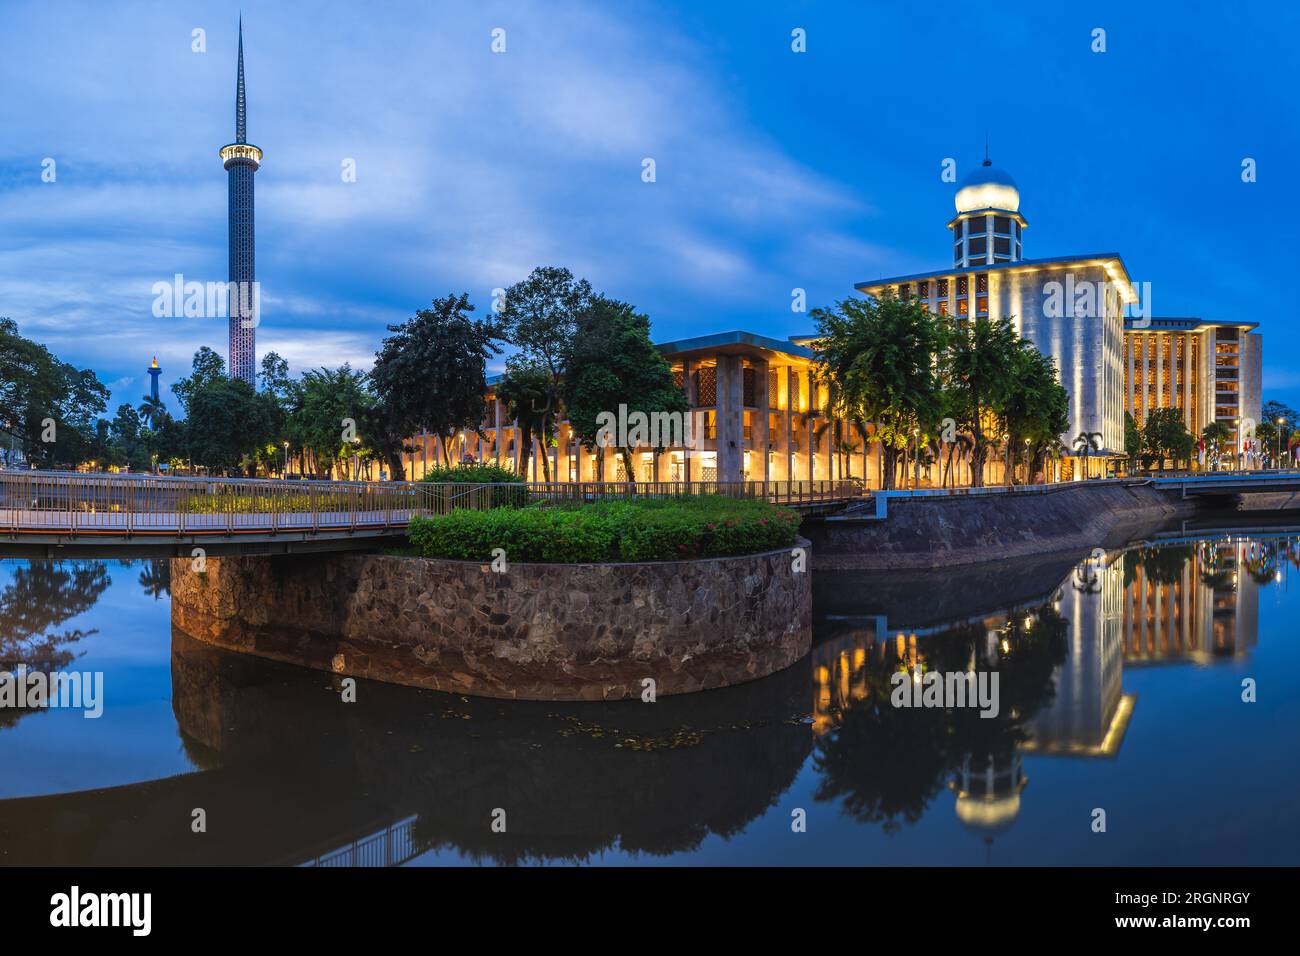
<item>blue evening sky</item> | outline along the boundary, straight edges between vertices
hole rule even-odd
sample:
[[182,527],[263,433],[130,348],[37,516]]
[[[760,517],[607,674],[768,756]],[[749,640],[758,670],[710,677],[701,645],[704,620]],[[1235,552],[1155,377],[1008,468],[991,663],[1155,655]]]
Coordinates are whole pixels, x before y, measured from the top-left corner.
[[[939,178],[944,158],[956,159],[959,178],[980,162],[987,131],[994,160],[1020,183],[1028,257],[1119,251],[1135,280],[1150,282],[1156,314],[1259,321],[1265,337],[1265,396],[1300,406],[1288,290],[1295,276],[1297,7],[1294,3],[790,2],[243,2],[250,139],[266,151],[257,183],[257,270],[264,292],[258,351],[278,350],[295,369],[347,361],[367,368],[385,328],[439,295],[466,290],[480,310],[537,264],[563,265],[651,315],[657,341],[740,328],[783,338],[812,328],[790,305],[792,288],[806,288],[811,306],[853,294],[854,281],[947,266],[954,187]],[[158,354],[166,396],[200,344],[226,351],[225,319],[154,318],[152,286],[177,274],[202,282],[226,279],[226,180],[216,151],[232,140],[237,2],[93,2],[4,0],[0,49],[4,110],[0,148],[0,311],[67,360],[93,367],[114,390],[113,405],[145,394],[149,356]],[[491,30],[506,30],[506,53],[491,52]],[[806,30],[807,53],[791,52],[793,29]],[[1241,163],[1254,158],[1259,181],[1242,183]],[[1106,53],[1091,52],[1093,29],[1106,29]],[[207,52],[191,52],[193,29],[206,30]],[[643,158],[655,159],[657,182],[642,182]],[[41,182],[45,158],[56,160],[57,181]],[[356,160],[357,182],[342,181],[343,160]]]

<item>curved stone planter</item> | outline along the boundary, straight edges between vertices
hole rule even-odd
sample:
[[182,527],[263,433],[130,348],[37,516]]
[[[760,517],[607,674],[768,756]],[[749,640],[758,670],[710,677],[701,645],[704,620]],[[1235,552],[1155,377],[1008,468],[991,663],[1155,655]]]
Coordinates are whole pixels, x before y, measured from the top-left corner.
[[511,564],[507,573],[494,573],[488,564],[364,554],[300,555],[207,558],[205,573],[194,572],[189,559],[172,559],[172,622],[185,633],[211,644],[339,673],[471,695],[542,700],[641,698],[646,678],[655,680],[656,694],[676,694],[731,685],[766,676],[803,658],[811,646],[811,586],[809,573],[794,572],[789,549],[761,554],[677,562],[588,565]]

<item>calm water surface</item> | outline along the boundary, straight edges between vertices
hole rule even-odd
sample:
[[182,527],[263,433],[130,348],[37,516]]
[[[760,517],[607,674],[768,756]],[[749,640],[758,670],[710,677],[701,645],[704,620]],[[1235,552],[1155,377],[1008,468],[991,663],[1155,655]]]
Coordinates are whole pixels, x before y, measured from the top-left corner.
[[[1289,578],[1300,563],[1300,535],[1223,536],[1134,550],[1081,564],[1041,562],[902,576],[819,575],[815,645],[810,657],[784,673],[745,686],[650,704],[570,705],[489,701],[361,682],[356,703],[343,703],[335,677],[209,649],[171,628],[166,562],[0,560],[0,670],[26,665],[104,674],[103,717],[89,721],[78,711],[0,709],[0,863],[476,864],[480,863],[951,864],[1295,864],[1300,861],[1300,691],[1300,576],[1291,591]],[[890,674],[971,669],[999,674],[1000,713],[983,720],[974,709],[899,709],[890,704]],[[206,812],[207,834],[190,831],[194,809]],[[1256,681],[1258,702],[1242,703],[1245,678]],[[1106,833],[1090,829],[1096,807],[1106,811]],[[490,829],[497,808],[506,811],[506,833]],[[807,832],[791,831],[799,810]]]

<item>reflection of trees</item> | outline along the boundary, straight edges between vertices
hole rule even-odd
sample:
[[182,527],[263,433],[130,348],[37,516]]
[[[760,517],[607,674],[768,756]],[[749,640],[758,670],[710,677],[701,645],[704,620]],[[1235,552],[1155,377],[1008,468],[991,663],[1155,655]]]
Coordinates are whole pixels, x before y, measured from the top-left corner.
[[[83,613],[93,606],[110,582],[105,565],[95,561],[32,561],[15,569],[11,579],[0,593],[0,670],[11,671],[21,664],[32,670],[50,671],[65,667],[75,656],[69,647],[95,631],[78,629],[56,630],[67,620]],[[29,710],[0,710],[0,727],[9,726]]]
[[[282,835],[307,827],[294,800],[280,796],[306,788],[345,817],[363,794],[367,813],[332,824],[333,837],[300,840],[304,848],[317,844],[346,845],[375,824],[375,804],[383,804],[385,823],[415,815],[411,834],[420,851],[450,849],[472,860],[513,863],[542,860],[583,861],[610,849],[657,855],[693,850],[709,836],[732,837],[768,810],[790,786],[812,746],[804,715],[810,692],[808,669],[796,666],[757,681],[698,694],[664,697],[650,707],[637,701],[549,703],[462,697],[389,684],[365,683],[357,705],[340,705],[338,692],[322,688],[322,674],[216,649],[174,630],[172,664],[173,706],[187,751],[197,764],[255,778],[275,798],[261,812]],[[509,814],[506,833],[493,833],[489,814],[497,806]]]
[[819,801],[841,800],[845,811],[861,822],[880,823],[888,832],[918,820],[966,757],[1005,759],[1026,736],[1023,726],[1054,699],[1053,671],[1066,657],[1068,624],[1050,604],[1031,612],[1018,613],[992,632],[984,621],[916,637],[916,666],[926,672],[989,671],[999,672],[999,713],[995,718],[980,718],[978,708],[894,708],[890,701],[890,674],[908,665],[886,644],[882,655],[878,645],[865,655],[867,693],[859,699],[834,703],[830,730],[815,741],[814,764],[823,776],[814,795]]
[[1178,584],[1182,578],[1183,570],[1195,555],[1194,545],[1187,545],[1170,545],[1135,548],[1126,553],[1123,561],[1124,587],[1130,587],[1137,579],[1137,572],[1140,567],[1148,583],[1158,585]]
[[96,561],[31,561],[24,567],[16,568],[10,581],[0,593],[0,666],[11,668],[24,663],[29,669],[62,667],[74,657],[66,647],[95,632],[72,629],[60,632],[55,630],[67,620],[83,613],[93,606],[110,582],[105,565]]
[[147,595],[152,596],[157,602],[164,593],[170,596],[170,586],[169,561],[165,559],[152,559],[142,562],[144,566],[138,578],[139,583]]

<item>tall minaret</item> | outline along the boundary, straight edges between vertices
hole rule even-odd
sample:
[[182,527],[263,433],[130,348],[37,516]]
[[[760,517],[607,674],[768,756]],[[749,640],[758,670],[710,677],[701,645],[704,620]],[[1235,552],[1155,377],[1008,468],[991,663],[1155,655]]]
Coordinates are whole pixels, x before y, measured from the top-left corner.
[[228,371],[231,377],[242,379],[255,386],[256,366],[255,329],[260,319],[260,296],[255,277],[254,210],[254,174],[260,166],[262,150],[246,141],[246,108],[241,16],[239,31],[236,107],[236,141],[222,148],[220,154],[228,174],[228,231],[230,291],[228,295],[229,349]]
[[159,397],[159,378],[161,371],[157,362],[156,356],[154,356],[151,365],[147,371],[151,378],[150,389],[151,398],[156,401]]

